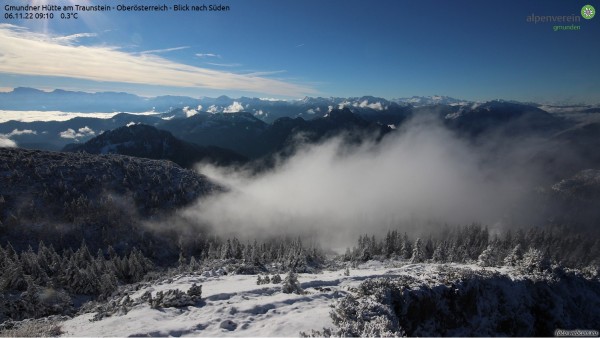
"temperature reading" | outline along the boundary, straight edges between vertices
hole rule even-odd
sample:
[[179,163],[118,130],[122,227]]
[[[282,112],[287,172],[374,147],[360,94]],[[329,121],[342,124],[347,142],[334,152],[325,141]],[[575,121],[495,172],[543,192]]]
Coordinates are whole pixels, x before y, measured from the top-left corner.
[[61,13],[61,19],[78,19],[78,13],[74,13],[70,12],[64,13],[65,12]]

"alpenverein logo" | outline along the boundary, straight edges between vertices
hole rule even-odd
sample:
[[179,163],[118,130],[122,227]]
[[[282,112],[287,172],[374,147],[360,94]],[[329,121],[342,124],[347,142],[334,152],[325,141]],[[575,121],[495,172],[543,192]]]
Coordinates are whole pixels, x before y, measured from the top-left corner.
[[595,9],[593,6],[589,5],[585,5],[581,10],[581,14],[584,19],[592,19],[595,15]]

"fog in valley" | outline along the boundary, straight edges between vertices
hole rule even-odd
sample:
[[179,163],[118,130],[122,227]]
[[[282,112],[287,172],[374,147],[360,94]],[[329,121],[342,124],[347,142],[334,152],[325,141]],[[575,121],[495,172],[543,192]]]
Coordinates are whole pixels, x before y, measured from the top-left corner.
[[532,164],[531,158],[539,149],[549,146],[538,139],[488,137],[485,142],[469,142],[456,136],[436,119],[424,116],[412,120],[377,143],[372,140],[358,144],[347,141],[342,135],[317,144],[299,146],[293,156],[280,160],[274,168],[257,174],[247,169],[220,168],[210,165],[198,165],[197,170],[228,189],[225,193],[212,194],[180,213],[186,224],[209,225],[221,235],[254,238],[263,238],[270,235],[310,235],[328,246],[343,247],[353,242],[360,233],[383,233],[390,229],[399,229],[415,236],[431,233],[445,224],[452,225],[476,222],[489,226],[491,231],[499,231],[510,226],[528,226],[540,221],[535,212],[535,188],[546,183],[539,166]]

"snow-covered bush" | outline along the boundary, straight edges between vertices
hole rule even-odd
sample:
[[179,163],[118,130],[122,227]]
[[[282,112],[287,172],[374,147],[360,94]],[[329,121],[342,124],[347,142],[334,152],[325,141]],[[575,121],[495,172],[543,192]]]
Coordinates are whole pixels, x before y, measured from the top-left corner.
[[289,293],[304,294],[304,291],[300,285],[298,281],[296,273],[292,270],[291,270],[286,277],[283,282],[282,287],[282,292],[285,293]]
[[0,325],[0,336],[7,337],[55,337],[63,334],[59,322],[68,318],[68,317],[51,316],[40,319],[27,319],[22,321],[16,322],[11,321],[5,322]]
[[271,279],[271,282],[274,284],[278,284],[282,282],[282,280],[279,274],[275,274]]
[[165,292],[159,291],[153,299],[151,304],[153,308],[178,307],[192,306],[196,304],[200,299],[200,297],[194,294],[199,293],[201,296],[201,286],[195,286],[195,283],[191,292],[186,293],[178,289],[170,289]]
[[408,276],[400,276],[393,279],[373,279],[364,281],[356,291],[350,293],[338,302],[330,314],[336,327],[314,332],[310,335],[357,336],[392,336],[397,335],[424,336],[551,336],[556,328],[595,327],[600,320],[600,313],[596,310],[600,305],[600,288],[597,282],[573,273],[566,273],[551,275],[536,275],[533,280],[528,276],[514,280],[508,276],[490,272],[456,269],[442,267],[436,279],[419,279]]
[[189,290],[188,288],[187,295],[189,295],[195,303],[201,300],[202,290],[202,285],[197,285],[196,283],[193,283]]

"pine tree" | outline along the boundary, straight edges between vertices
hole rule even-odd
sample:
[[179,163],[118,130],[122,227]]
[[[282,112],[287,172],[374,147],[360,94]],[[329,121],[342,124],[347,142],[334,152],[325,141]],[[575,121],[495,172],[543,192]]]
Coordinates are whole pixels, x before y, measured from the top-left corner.
[[424,252],[425,259],[432,259],[435,248],[432,238],[429,236],[425,245]]
[[404,233],[402,239],[401,254],[402,258],[406,259],[410,259],[412,256],[413,249],[409,239],[406,233]]
[[504,264],[508,266],[517,266],[519,265],[522,258],[522,252],[521,245],[519,244],[518,243],[504,259]]
[[497,266],[500,261],[499,257],[498,246],[493,242],[488,244],[487,248],[479,255],[478,259],[477,264],[484,267],[488,267]]
[[180,250],[179,254],[178,263],[178,267],[180,271],[184,269],[184,268],[187,264],[187,261],[184,255],[182,250]]
[[425,261],[425,255],[423,246],[420,238],[417,238],[415,242],[411,259],[411,263],[421,263]]
[[282,287],[282,292],[285,293],[289,293],[304,294],[304,290],[301,287],[299,282],[298,281],[296,273],[292,270],[290,270],[287,275],[283,282]]
[[29,316],[36,317],[43,312],[40,302],[38,293],[38,289],[33,280],[28,276],[26,278],[27,290],[21,295],[21,299],[24,307],[25,313]]
[[219,258],[224,259],[229,259],[234,258],[234,252],[232,246],[231,240],[229,238],[226,243],[222,246],[221,257]]
[[530,248],[523,256],[520,266],[520,268],[527,272],[540,272],[548,270],[550,267],[550,263],[545,254],[541,251],[537,249]]
[[384,253],[387,258],[389,258],[395,253],[396,249],[396,236],[395,229],[393,232],[388,230],[387,234],[386,235],[384,247]]
[[193,255],[190,259],[189,267],[189,271],[192,272],[198,271],[200,269],[200,265],[197,261]]
[[447,245],[446,241],[439,241],[433,253],[432,258],[433,261],[439,263],[443,263],[447,262],[448,257],[447,256],[447,251],[446,247]]

